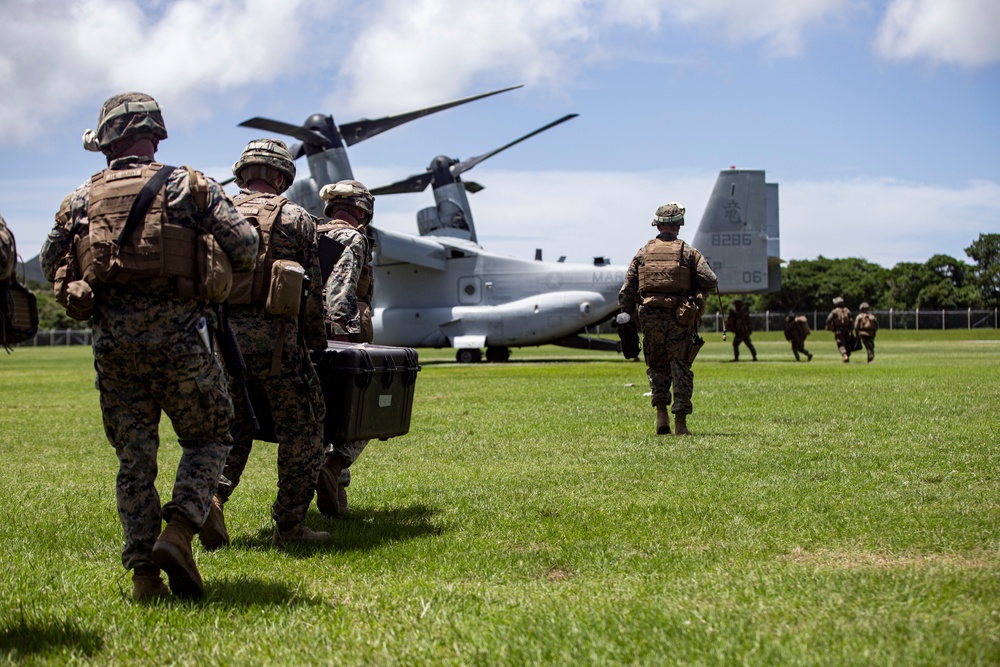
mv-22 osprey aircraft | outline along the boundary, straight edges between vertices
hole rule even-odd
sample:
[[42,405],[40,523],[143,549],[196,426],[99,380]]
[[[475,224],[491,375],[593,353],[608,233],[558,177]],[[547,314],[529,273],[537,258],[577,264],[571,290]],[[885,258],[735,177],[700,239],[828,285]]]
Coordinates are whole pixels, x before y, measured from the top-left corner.
[[[484,160],[528,138],[575,117],[572,113],[490,152],[462,161],[438,155],[426,171],[394,184],[370,190],[376,195],[421,191],[432,183],[436,205],[417,212],[419,236],[381,229],[374,224],[367,229],[374,246],[375,302],[373,306],[374,338],[379,344],[412,347],[457,348],[456,359],[464,363],[480,362],[484,346],[489,361],[506,361],[511,348],[552,344],[581,348],[618,350],[618,342],[579,335],[617,312],[617,294],[624,279],[625,266],[611,266],[596,259],[594,265],[524,260],[492,254],[478,244],[466,192],[478,192],[483,186],[461,180],[460,175]],[[256,117],[240,125],[296,137],[301,143],[292,147],[293,157],[307,156],[311,177],[296,180],[286,195],[320,217],[324,206],[317,193],[324,184],[354,178],[344,145],[353,144],[414,119],[519,87],[515,86],[411,112],[337,126],[330,115],[314,114],[302,126]],[[757,249],[764,221],[750,222],[739,211],[758,208],[747,204],[755,198],[742,187],[729,196],[725,225],[718,230],[718,263],[747,266],[727,258]],[[740,224],[739,233],[752,235],[751,243],[743,245],[744,237],[720,236],[736,232],[735,224]]]

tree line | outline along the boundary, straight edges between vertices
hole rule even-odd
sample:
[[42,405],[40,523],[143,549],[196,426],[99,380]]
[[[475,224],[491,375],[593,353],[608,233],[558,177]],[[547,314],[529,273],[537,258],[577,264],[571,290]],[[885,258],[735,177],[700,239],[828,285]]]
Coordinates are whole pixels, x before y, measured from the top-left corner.
[[[867,302],[873,310],[903,310],[980,309],[1000,307],[1000,234],[982,234],[964,251],[974,264],[942,254],[934,255],[925,262],[901,262],[889,269],[860,258],[831,259],[820,256],[813,260],[791,260],[781,268],[781,288],[778,292],[750,295],[741,298],[752,310],[785,312],[829,311],[833,297],[842,296],[853,311],[862,302]],[[709,312],[718,312],[718,300],[709,301]],[[733,300],[741,297],[731,295],[723,306],[727,309]]]

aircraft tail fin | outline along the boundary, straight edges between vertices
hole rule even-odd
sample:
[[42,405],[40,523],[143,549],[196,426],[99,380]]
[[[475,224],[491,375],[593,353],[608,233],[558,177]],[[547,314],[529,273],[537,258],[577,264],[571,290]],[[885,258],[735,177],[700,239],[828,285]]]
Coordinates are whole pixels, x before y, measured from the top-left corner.
[[730,169],[721,171],[715,185],[693,240],[693,245],[701,251],[719,278],[719,292],[724,293],[746,293],[775,291],[780,288],[779,232],[778,213],[778,185],[765,183],[765,172],[761,170]]

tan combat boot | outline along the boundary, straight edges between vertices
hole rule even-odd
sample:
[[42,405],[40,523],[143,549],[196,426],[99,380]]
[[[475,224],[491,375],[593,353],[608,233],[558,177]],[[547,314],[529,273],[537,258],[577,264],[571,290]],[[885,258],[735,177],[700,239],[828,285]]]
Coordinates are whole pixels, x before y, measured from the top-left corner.
[[678,414],[675,417],[675,435],[678,436],[692,435],[692,433],[687,429],[686,424],[686,415]]
[[149,602],[162,598],[169,597],[170,591],[161,578],[159,568],[152,566],[141,566],[134,569],[133,574],[133,588],[132,597],[134,601],[142,603]]
[[341,488],[339,481],[343,466],[339,456],[331,452],[326,454],[326,458],[318,471],[316,483],[316,499],[317,507],[324,516],[333,517],[346,512],[346,491],[344,495],[345,506],[341,510],[339,498]]
[[170,591],[177,597],[196,599],[204,596],[204,584],[193,558],[191,543],[194,535],[195,527],[185,516],[175,512],[153,547],[152,556],[154,563],[168,575]]
[[664,404],[659,404],[655,406],[657,411],[656,428],[657,435],[671,435],[670,418],[670,414],[666,405]]
[[326,532],[316,532],[300,524],[295,524],[291,526],[284,526],[280,525],[276,526],[272,538],[272,544],[275,546],[285,546],[293,544],[316,544],[326,542],[330,540],[330,533]]
[[216,494],[212,500],[207,518],[198,536],[204,548],[210,551],[219,549],[230,544],[230,538],[226,526],[223,511],[223,504]]

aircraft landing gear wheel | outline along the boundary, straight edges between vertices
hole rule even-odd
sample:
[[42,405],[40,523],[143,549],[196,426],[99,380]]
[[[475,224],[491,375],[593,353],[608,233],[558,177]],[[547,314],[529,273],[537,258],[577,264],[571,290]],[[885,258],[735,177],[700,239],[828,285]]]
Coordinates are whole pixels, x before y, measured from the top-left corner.
[[456,360],[460,363],[478,363],[482,358],[482,353],[480,349],[472,348],[466,349],[459,349],[456,354]]
[[510,348],[504,347],[488,347],[486,350],[486,360],[492,362],[505,362],[509,360],[511,352],[510,353]]

